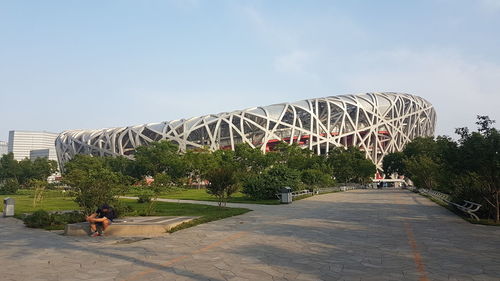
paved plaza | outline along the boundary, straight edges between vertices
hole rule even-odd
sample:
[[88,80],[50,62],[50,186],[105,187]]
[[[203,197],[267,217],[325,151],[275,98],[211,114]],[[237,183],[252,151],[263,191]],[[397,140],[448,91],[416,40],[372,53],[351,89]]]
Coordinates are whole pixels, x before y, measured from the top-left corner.
[[10,218],[0,218],[0,280],[229,280],[478,280],[500,280],[500,227],[470,224],[418,194],[402,190],[356,190],[352,191],[321,195],[295,202],[290,205],[251,205],[237,204],[255,210],[243,215],[205,224],[151,239],[69,237],[46,231],[26,228],[17,220]]

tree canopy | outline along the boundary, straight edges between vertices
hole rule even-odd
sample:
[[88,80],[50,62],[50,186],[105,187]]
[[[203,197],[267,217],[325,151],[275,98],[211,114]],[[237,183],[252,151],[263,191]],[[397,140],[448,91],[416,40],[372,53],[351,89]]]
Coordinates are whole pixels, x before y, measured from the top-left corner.
[[495,122],[487,116],[477,116],[478,131],[471,132],[467,127],[455,129],[460,138],[457,142],[448,137],[442,136],[435,138],[418,138],[407,144],[403,151],[386,155],[383,162],[383,168],[386,173],[396,173],[409,177],[417,187],[432,188],[451,193],[456,200],[467,200],[482,203],[481,216],[493,218],[499,223],[500,219],[499,201],[500,187],[500,132],[492,126]]

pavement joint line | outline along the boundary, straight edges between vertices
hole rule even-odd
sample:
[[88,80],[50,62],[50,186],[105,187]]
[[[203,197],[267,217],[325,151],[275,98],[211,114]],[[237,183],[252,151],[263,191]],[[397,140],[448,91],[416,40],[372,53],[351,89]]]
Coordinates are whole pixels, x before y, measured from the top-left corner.
[[[238,232],[229,236],[225,238],[212,243],[200,249],[195,250],[191,252],[187,255],[180,256],[169,260],[159,265],[163,267],[170,266],[174,264],[184,260],[188,258],[192,255],[202,253],[219,246],[224,243],[240,238],[248,233],[243,231],[242,232]],[[158,269],[150,269],[139,272],[132,276],[128,278],[122,279],[125,281],[140,280],[140,277],[144,276],[151,273],[158,271]]]

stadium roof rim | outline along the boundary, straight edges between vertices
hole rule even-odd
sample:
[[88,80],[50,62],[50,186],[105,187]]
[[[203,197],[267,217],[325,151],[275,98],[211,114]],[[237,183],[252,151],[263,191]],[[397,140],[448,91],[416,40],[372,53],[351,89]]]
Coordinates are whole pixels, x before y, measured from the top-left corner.
[[189,121],[195,119],[199,119],[212,116],[216,117],[225,114],[234,114],[244,112],[255,109],[268,107],[275,106],[291,104],[295,105],[301,102],[320,99],[333,99],[348,98],[357,97],[365,95],[385,95],[389,96],[394,95],[400,95],[407,96],[423,100],[427,104],[431,107],[433,107],[431,103],[426,99],[416,95],[407,93],[399,92],[367,92],[365,93],[347,94],[322,97],[299,100],[293,102],[289,102],[277,103],[263,106],[259,106],[249,107],[244,109],[231,111],[227,111],[221,112],[214,114],[207,114],[200,116],[195,116],[187,118],[174,119],[166,121],[147,123],[137,125],[133,125],[113,127],[108,127],[97,129],[77,129],[65,130],[60,134],[69,133],[80,133],[84,132],[89,133],[104,131],[109,130],[125,129],[132,128],[139,126],[145,126],[164,123],[179,122]]

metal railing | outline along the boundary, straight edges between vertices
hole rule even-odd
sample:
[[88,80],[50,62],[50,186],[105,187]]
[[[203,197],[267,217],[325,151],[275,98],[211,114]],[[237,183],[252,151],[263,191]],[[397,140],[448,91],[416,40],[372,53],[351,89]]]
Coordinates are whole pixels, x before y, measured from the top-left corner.
[[480,208],[482,205],[477,203],[465,200],[464,199],[462,204],[456,203],[451,201],[451,199],[450,195],[438,191],[421,188],[417,190],[419,191],[419,193],[425,194],[431,197],[449,205],[450,205],[467,214],[472,218],[473,218],[477,221],[479,221],[479,217],[475,214]]
[[313,191],[311,191],[307,189],[299,191],[296,191],[292,192],[292,198],[298,197],[299,196],[308,195],[312,195],[314,194]]

